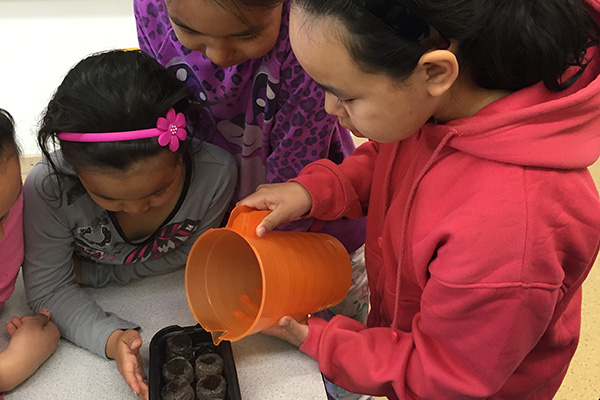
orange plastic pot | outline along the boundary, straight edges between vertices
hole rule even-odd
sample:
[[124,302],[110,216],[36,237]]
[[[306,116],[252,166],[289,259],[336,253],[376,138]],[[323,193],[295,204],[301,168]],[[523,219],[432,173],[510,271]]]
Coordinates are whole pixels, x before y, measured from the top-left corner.
[[340,302],[348,292],[352,277],[352,270],[349,256],[342,244],[332,236],[320,233],[277,231],[270,232],[262,238],[257,238],[255,228],[270,211],[259,211],[243,206],[234,209],[225,228],[210,229],[200,236],[191,249],[186,266],[185,281],[188,304],[195,319],[205,330],[211,332],[215,345],[224,340],[236,341],[276,324],[281,317],[288,315],[297,318],[328,308]]

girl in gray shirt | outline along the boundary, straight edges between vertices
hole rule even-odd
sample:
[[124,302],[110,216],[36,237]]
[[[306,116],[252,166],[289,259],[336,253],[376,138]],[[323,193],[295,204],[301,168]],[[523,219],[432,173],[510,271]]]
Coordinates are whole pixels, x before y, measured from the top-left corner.
[[38,140],[45,158],[30,172],[24,186],[25,257],[23,271],[27,301],[34,311],[49,309],[63,337],[101,356],[114,359],[125,380],[138,396],[147,398],[147,387],[139,351],[142,341],[136,324],[106,312],[81,288],[81,284],[99,287],[111,282],[125,283],[146,276],[168,273],[184,266],[190,249],[197,237],[206,230],[220,225],[233,194],[237,178],[235,165],[229,153],[213,145],[190,139],[192,122],[185,116],[193,106],[189,89],[169,74],[158,62],[139,51],[111,51],[90,56],[80,62],[68,73],[51,100],[43,117]]

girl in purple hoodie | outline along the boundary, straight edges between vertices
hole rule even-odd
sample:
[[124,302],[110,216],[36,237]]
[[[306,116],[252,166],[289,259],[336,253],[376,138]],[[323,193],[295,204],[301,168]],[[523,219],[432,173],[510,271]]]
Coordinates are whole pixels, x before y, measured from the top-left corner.
[[[193,90],[197,101],[212,105],[202,109],[203,139],[224,148],[232,154],[238,166],[238,182],[232,203],[250,194],[261,184],[283,182],[295,177],[304,166],[317,159],[328,159],[338,164],[353,152],[354,146],[350,132],[339,124],[336,118],[327,114],[324,108],[324,90],[310,78],[299,64],[291,48],[288,36],[289,1],[279,0],[134,0],[140,49],[151,55]],[[289,223],[279,229],[308,230],[331,234],[344,244],[353,262],[353,281],[348,296],[337,306],[322,313],[327,318],[339,313],[364,322],[368,308],[368,289],[363,252],[365,236],[365,221],[343,218],[327,222],[311,219]],[[328,384],[328,391],[337,399],[354,399],[359,398]]]

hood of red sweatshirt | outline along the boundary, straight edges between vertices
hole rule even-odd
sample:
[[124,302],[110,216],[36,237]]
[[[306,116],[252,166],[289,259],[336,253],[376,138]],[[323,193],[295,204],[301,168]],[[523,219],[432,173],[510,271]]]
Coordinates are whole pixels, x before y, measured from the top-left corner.
[[[580,78],[569,88],[560,92],[551,92],[541,83],[518,91],[488,105],[472,117],[455,120],[443,125],[427,124],[423,129],[423,133],[441,138],[451,135],[448,145],[463,152],[485,159],[524,166],[572,169],[588,167],[596,161],[600,155],[600,53],[597,46],[588,50],[589,64]],[[593,0],[588,3],[596,17],[600,8],[600,0]],[[565,75],[570,76],[578,70],[572,68]]]
[[[421,130],[420,135],[437,137],[440,141],[421,175],[421,179],[444,148],[448,146],[468,154],[484,159],[522,166],[559,169],[579,169],[589,167],[600,157],[600,45],[589,49],[587,55],[589,62],[581,76],[571,87],[559,92],[552,92],[541,83],[522,89],[494,102],[483,108],[472,117],[455,120],[445,124],[427,123]],[[600,0],[589,0],[587,4],[588,8],[596,20],[600,20]],[[397,300],[392,326],[396,327],[399,303]],[[396,294],[400,293],[401,273],[397,273]],[[580,69],[573,67],[564,74],[569,78]],[[414,190],[407,206],[410,210],[416,190]],[[420,179],[414,185],[413,189],[419,186]]]

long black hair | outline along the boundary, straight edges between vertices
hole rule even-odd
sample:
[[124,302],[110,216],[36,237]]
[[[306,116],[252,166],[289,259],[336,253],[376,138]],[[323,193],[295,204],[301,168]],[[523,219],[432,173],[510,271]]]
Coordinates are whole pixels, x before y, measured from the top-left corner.
[[[309,15],[319,17],[331,17],[341,22],[351,35],[345,39],[347,49],[359,67],[367,72],[380,72],[401,81],[413,71],[422,55],[431,48],[441,48],[451,40],[458,42],[457,59],[478,86],[486,89],[515,91],[542,81],[549,90],[558,91],[568,87],[580,76],[587,64],[586,52],[589,47],[598,43],[600,28],[583,6],[581,0],[454,0],[450,1],[434,0],[292,0],[293,4]],[[562,76],[571,65],[578,67],[577,72],[568,77]]]
[[[166,69],[150,56],[140,51],[113,50],[94,54],[77,63],[67,74],[50,101],[43,115],[38,135],[38,143],[44,156],[59,175],[66,175],[58,169],[49,154],[58,146],[64,158],[74,169],[83,168],[101,169],[110,168],[125,171],[141,160],[169,150],[159,145],[156,138],[110,142],[95,142],[89,143],[62,141],[56,135],[62,132],[94,133],[138,130],[156,127],[158,117],[164,117],[171,108],[186,113],[191,105],[192,93],[184,84],[168,73]],[[181,157],[190,151],[190,138],[182,143],[176,154]]]
[[19,148],[16,141],[15,136],[15,132],[14,121],[12,117],[9,112],[5,110],[0,108],[0,163],[2,163],[14,155],[19,155]]

